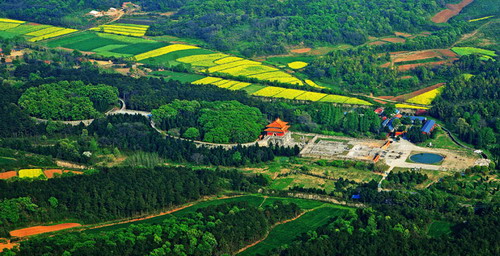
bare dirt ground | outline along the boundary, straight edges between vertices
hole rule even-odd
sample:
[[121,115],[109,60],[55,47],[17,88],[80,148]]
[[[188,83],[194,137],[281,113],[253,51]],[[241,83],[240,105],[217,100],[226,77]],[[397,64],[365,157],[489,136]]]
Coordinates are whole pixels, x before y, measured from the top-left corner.
[[379,41],[376,41],[368,43],[368,45],[382,45],[387,43],[388,42]]
[[66,161],[61,160],[57,160],[56,163],[58,166],[62,167],[78,169],[86,169],[86,166],[73,163]]
[[431,20],[436,23],[444,23],[448,21],[451,18],[459,14],[463,8],[473,2],[475,0],[463,0],[463,1],[457,4],[448,4],[446,5],[448,9],[443,10],[436,14]]
[[412,37],[412,35],[407,33],[401,32],[395,32],[394,34],[397,36],[408,37]]
[[297,49],[289,50],[294,53],[300,53],[298,54],[310,52],[312,49],[310,48],[299,48],[301,49]]
[[398,66],[398,70],[401,71],[407,71],[411,69],[413,69],[420,66],[435,66],[439,65],[452,64],[448,61],[442,60],[444,61],[429,62],[425,63],[411,64],[402,65]]
[[5,249],[11,249],[15,246],[19,244],[15,243],[11,243],[10,240],[7,240],[7,243],[0,243],[0,252],[1,252]]
[[396,37],[393,37],[389,38],[385,38],[381,39],[381,40],[393,43],[402,43],[406,42],[406,40],[402,38]]
[[82,225],[78,223],[62,223],[64,224],[60,224],[49,226],[37,226],[26,228],[10,231],[10,235],[14,237],[23,237],[35,235],[45,233],[62,230],[80,226]]
[[410,61],[420,60],[437,57],[441,57],[439,53],[433,50],[425,50],[421,51],[407,52],[396,54],[391,55],[391,58],[394,63]]
[[62,175],[63,171],[60,169],[49,169],[51,170],[47,170],[43,171],[43,172],[47,178],[54,178],[55,174],[57,174]]
[[17,172],[13,171],[6,171],[8,172],[4,172],[0,173],[0,179],[8,179],[14,177],[15,177],[17,176]]

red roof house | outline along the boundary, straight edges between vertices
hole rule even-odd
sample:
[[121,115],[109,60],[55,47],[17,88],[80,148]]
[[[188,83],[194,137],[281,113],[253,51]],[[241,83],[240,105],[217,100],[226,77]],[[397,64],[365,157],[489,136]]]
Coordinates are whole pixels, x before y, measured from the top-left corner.
[[284,136],[288,131],[288,130],[290,127],[287,122],[282,121],[280,118],[277,118],[277,119],[268,125],[267,125],[265,130],[264,130],[268,136]]

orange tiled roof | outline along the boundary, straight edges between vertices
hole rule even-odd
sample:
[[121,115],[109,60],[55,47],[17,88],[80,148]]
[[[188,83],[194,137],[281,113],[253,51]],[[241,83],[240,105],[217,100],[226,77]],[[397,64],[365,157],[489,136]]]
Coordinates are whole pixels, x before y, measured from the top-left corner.
[[274,132],[283,133],[287,131],[282,129],[276,128],[268,128],[263,131],[270,132]]
[[288,122],[285,122],[283,121],[279,118],[278,117],[275,121],[265,127],[281,128],[287,127]]

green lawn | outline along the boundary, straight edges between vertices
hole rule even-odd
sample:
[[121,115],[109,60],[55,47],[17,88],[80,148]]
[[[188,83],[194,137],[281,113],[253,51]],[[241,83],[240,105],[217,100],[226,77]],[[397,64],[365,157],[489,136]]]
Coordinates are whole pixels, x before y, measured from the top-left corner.
[[275,227],[269,234],[265,240],[241,253],[237,255],[267,255],[270,250],[283,246],[291,242],[301,234],[311,230],[314,230],[319,227],[326,224],[328,220],[336,216],[340,216],[348,212],[350,208],[338,206],[329,205],[309,212],[295,220]]
[[242,90],[246,91],[249,94],[255,93],[256,92],[264,88],[265,88],[265,86],[254,84],[248,86],[243,88]]
[[156,57],[141,60],[142,63],[149,64],[153,64],[160,65],[158,64],[169,65],[177,65],[181,63],[176,61],[176,59],[184,57],[194,55],[211,54],[215,53],[215,52],[205,49],[189,49],[187,50],[181,50],[173,52]]
[[434,221],[429,225],[427,234],[432,237],[437,237],[450,234],[452,232],[451,229],[453,227],[453,223],[452,223],[445,221]]
[[176,80],[182,82],[190,83],[200,79],[204,78],[204,76],[195,74],[186,73],[182,73],[170,71],[155,71],[150,73],[152,75],[166,77],[164,78],[169,79]]
[[435,139],[430,139],[424,142],[417,144],[419,146],[426,147],[432,143],[432,147],[435,148],[442,148],[447,149],[458,150],[463,151],[464,149],[453,142],[444,131],[439,131]]
[[294,179],[292,178],[278,178],[273,181],[269,188],[277,190],[282,190],[286,188],[292,183]]

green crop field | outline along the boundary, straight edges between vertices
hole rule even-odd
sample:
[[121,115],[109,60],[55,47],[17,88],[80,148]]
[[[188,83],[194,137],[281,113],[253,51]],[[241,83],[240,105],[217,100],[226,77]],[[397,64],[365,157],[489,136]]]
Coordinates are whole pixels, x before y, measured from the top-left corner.
[[165,77],[168,81],[169,79],[176,80],[182,82],[190,83],[203,78],[205,76],[195,74],[183,73],[168,71],[155,71],[149,74],[152,74],[150,75]]
[[329,205],[326,207],[322,207],[305,214],[296,220],[277,226],[271,231],[265,240],[239,254],[243,256],[250,255],[266,255],[271,250],[290,243],[291,242],[302,233],[315,229],[327,223],[328,220],[336,216],[341,216],[347,212],[350,208],[338,206]]
[[264,88],[265,88],[265,86],[254,84],[247,86],[242,89],[243,90],[247,92],[248,94],[252,94]]
[[155,42],[151,43],[138,43],[130,45],[125,46],[121,48],[116,49],[112,52],[118,53],[135,55],[149,51],[166,46],[168,45],[168,44],[160,42]]
[[176,60],[183,57],[195,55],[208,54],[213,54],[214,52],[209,50],[203,49],[188,49],[186,50],[181,50],[173,52],[156,57],[146,59],[141,61],[142,63],[151,64],[166,64],[173,65],[179,64],[181,63],[176,61]]

